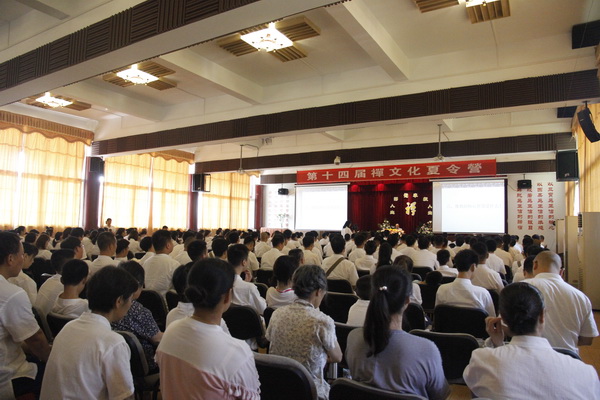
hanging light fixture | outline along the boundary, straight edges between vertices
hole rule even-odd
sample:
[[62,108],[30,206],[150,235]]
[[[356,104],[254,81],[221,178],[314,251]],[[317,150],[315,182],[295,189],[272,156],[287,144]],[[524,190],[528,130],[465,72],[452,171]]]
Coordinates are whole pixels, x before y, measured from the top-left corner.
[[485,7],[488,3],[491,3],[499,0],[466,0],[466,7],[471,7],[478,6],[480,5]]
[[73,104],[73,103],[74,102],[63,99],[55,97],[50,95],[50,92],[45,92],[44,96],[39,97],[35,99],[38,102],[46,105],[53,108],[62,107],[64,107]]
[[268,28],[262,30],[249,33],[241,36],[241,39],[255,48],[260,51],[270,52],[276,50],[292,46],[293,42],[282,33],[275,28],[274,23],[269,23]]
[[436,157],[434,157],[434,160],[439,161],[443,161],[444,159],[444,157],[441,152],[441,134],[442,134],[441,130],[442,124],[438,124],[438,153]]
[[133,83],[137,85],[138,84],[146,84],[158,80],[159,78],[144,71],[138,69],[138,64],[133,64],[130,68],[122,71],[117,72],[116,75],[123,79]]
[[242,158],[243,154],[242,152],[243,150],[243,144],[241,144],[240,147],[240,160],[239,169],[236,171],[240,174],[244,174],[245,172],[242,165],[243,157]]

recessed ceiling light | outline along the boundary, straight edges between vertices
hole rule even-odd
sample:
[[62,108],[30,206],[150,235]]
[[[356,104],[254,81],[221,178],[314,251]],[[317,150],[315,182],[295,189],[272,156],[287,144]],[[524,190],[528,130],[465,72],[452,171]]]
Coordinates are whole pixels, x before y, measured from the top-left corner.
[[263,50],[267,52],[292,46],[293,42],[275,28],[273,23],[269,23],[268,28],[258,31],[249,33],[241,36],[242,40],[259,50],[259,51]]
[[52,108],[63,107],[73,104],[73,102],[71,101],[66,100],[51,96],[49,92],[47,92],[44,94],[45,95],[35,99],[36,101],[44,104]]
[[136,84],[146,84],[158,80],[159,78],[152,75],[146,72],[139,70],[137,64],[133,64],[130,68],[116,73],[116,75],[123,79]]

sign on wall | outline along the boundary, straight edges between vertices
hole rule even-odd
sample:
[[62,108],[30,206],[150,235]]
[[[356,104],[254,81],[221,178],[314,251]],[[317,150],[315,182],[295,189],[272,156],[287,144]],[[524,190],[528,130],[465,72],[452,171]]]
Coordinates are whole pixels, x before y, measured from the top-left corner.
[[471,161],[461,161],[415,164],[409,164],[390,166],[382,166],[351,168],[341,168],[320,170],[297,171],[297,184],[319,183],[348,182],[390,180],[442,178],[457,178],[491,176],[496,176],[496,160],[473,160]]

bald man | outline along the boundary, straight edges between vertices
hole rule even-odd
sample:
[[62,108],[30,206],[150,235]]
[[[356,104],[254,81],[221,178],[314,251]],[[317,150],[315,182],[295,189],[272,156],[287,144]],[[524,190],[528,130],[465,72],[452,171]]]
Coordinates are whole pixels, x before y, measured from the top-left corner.
[[568,348],[578,353],[577,345],[591,345],[593,338],[599,335],[598,330],[592,312],[591,302],[585,294],[565,282],[561,276],[561,260],[558,255],[550,251],[544,251],[535,256],[533,268],[533,278],[524,281],[535,286],[543,293],[546,309],[546,322],[543,336],[547,339],[553,347]]

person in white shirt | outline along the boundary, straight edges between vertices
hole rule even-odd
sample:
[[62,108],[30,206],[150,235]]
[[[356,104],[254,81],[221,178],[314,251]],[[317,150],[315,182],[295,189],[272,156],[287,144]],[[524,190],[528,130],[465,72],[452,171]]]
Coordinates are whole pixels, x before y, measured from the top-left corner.
[[90,254],[91,255],[94,244],[90,238],[91,232],[89,231],[85,231],[84,234],[83,238],[81,240],[86,254]]
[[257,258],[261,258],[264,253],[271,249],[271,247],[268,242],[270,236],[268,232],[262,232],[260,235],[260,241],[256,244],[255,249],[255,253]]
[[134,230],[131,230],[128,236],[127,240],[129,240],[129,250],[134,254],[142,252],[139,241],[139,233],[137,230],[133,229]]
[[563,347],[578,352],[577,346],[591,345],[594,337],[599,335],[592,311],[592,306],[588,297],[583,293],[565,282],[560,275],[562,271],[562,264],[559,256],[551,251],[541,251],[534,260],[533,268],[534,278],[525,281],[538,288],[541,292],[547,305],[546,315],[546,327],[543,335],[553,347]]
[[264,253],[261,260],[261,269],[272,270],[275,262],[278,257],[283,256],[282,249],[284,248],[284,244],[285,238],[281,235],[275,235],[272,239],[272,244],[273,248]]
[[51,239],[49,235],[42,233],[38,238],[35,244],[36,248],[38,249],[38,253],[36,257],[40,257],[46,260],[50,260],[52,253],[49,249],[51,248]]
[[488,257],[488,253],[486,245],[480,242],[476,242],[471,245],[471,249],[476,252],[479,258],[479,263],[475,269],[472,279],[472,283],[477,286],[480,286],[486,289],[491,289],[495,290],[499,293],[504,287],[502,280],[498,272],[492,270],[485,264]]
[[319,263],[314,265],[320,265],[323,259],[323,249],[318,240],[318,234],[316,231],[306,232],[306,236],[312,236],[314,244],[314,245],[311,251],[318,257]]
[[53,348],[46,367],[41,393],[41,400],[77,398],[82,399],[125,399],[133,396],[134,387],[130,364],[130,350],[123,337],[111,329],[110,323],[122,319],[127,313],[133,301],[132,295],[138,290],[138,283],[133,276],[123,269],[107,266],[93,275],[88,283],[87,294],[91,311],[68,323],[55,338]]
[[359,278],[356,285],[356,293],[359,298],[356,303],[351,306],[348,313],[347,325],[363,327],[369,303],[371,291],[371,275],[366,275]]
[[[530,279],[534,277],[533,270],[533,262],[538,253],[537,251],[536,254],[528,256],[522,263],[522,266],[518,268],[517,272],[513,275],[513,282],[518,282],[522,281],[526,279]],[[534,247],[533,245],[529,247]]]
[[360,258],[359,258],[354,262],[357,270],[367,271],[366,270],[370,271],[374,268],[377,263],[377,259],[373,255],[377,248],[377,244],[373,241],[368,241],[364,244],[365,256]]
[[304,264],[309,265],[321,265],[322,260],[318,257],[319,256],[312,251],[315,245],[314,241],[314,237],[311,235],[306,235],[303,239]]
[[289,254],[289,251],[298,248],[300,248],[301,244],[298,240],[298,233],[292,233],[290,238],[282,251],[285,254]]
[[498,256],[495,253],[497,249],[497,243],[494,239],[489,239],[485,242],[488,252],[488,257],[486,261],[486,265],[492,270],[502,274],[506,274],[506,271],[503,260]]
[[16,277],[12,277],[8,279],[9,282],[23,289],[27,294],[32,305],[35,304],[37,296],[37,284],[30,276],[23,272],[24,269],[29,269],[33,263],[34,259],[38,253],[38,249],[31,243],[23,242],[24,254],[24,260],[22,265],[22,269]]
[[407,247],[402,250],[399,252],[403,255],[409,256],[411,259],[416,255],[417,251],[415,248],[416,238],[412,235],[406,235],[405,238],[406,246]]
[[485,289],[481,287],[473,285],[471,281],[477,264],[479,261],[479,256],[472,250],[466,249],[457,253],[454,264],[459,272],[457,277],[453,282],[446,284],[440,286],[436,294],[436,305],[446,305],[470,308],[478,308],[487,311],[489,316],[494,316],[496,315],[492,299],[490,293]]
[[151,257],[155,255],[155,251],[153,246],[152,245],[152,238],[148,236],[146,236],[140,240],[140,245],[142,252],[146,252],[143,256],[139,261],[139,262],[142,266],[145,262],[147,260]]
[[496,255],[501,258],[505,266],[511,267],[514,261],[514,257],[510,252],[510,242],[511,240],[510,235],[505,235],[501,238],[496,236],[497,248],[495,252]]
[[115,257],[114,261],[115,261],[117,265],[121,262],[125,262],[128,261],[128,255],[130,251],[130,247],[129,249],[130,244],[129,240],[125,239],[118,239],[116,248],[115,253]]
[[[228,248],[227,253],[228,260],[234,267],[236,276],[235,276],[233,288],[232,303],[238,305],[248,306],[254,309],[260,315],[262,315],[267,305],[265,300],[260,295],[256,286],[250,282],[252,275],[248,265],[248,251],[247,247],[241,244],[236,244]],[[245,274],[245,280],[240,277],[243,271]]]
[[155,290],[164,297],[166,293],[172,286],[172,276],[173,272],[180,264],[175,260],[169,256],[173,247],[173,242],[168,231],[164,230],[158,230],[152,236],[152,243],[156,253],[155,255],[146,260],[142,266],[145,271],[145,288],[149,290]]
[[212,243],[212,250],[210,254],[209,252],[209,257],[214,258],[218,258],[226,261],[227,259],[227,250],[229,246],[229,242],[227,240],[220,238],[215,238]]
[[437,270],[439,268],[439,264],[437,260],[436,255],[429,251],[430,242],[429,238],[425,236],[421,236],[418,240],[418,246],[419,250],[416,251],[411,255],[405,253],[404,255],[407,255],[413,260],[414,266],[425,267],[429,267],[433,270]]
[[450,277],[454,277],[458,276],[458,271],[456,268],[452,268],[447,265],[450,259],[450,254],[448,250],[442,249],[436,253],[437,260],[440,265],[438,270],[443,276]]
[[97,240],[97,244],[100,250],[100,253],[96,259],[92,263],[90,267],[90,276],[94,275],[98,271],[102,268],[106,266],[117,266],[118,262],[113,259],[116,253],[117,241],[115,235],[111,232],[107,231],[99,234]]
[[352,235],[351,223],[350,221],[346,221],[344,224],[342,229],[341,232],[342,237],[347,234]]
[[250,269],[255,275],[255,271],[256,271],[260,268],[260,264],[254,252],[255,246],[255,241],[253,235],[249,235],[244,238],[243,243],[248,249],[249,251],[249,259],[248,257]]
[[350,282],[352,286],[355,286],[358,279],[358,274],[355,265],[351,262],[345,259],[343,254],[345,245],[344,239],[341,236],[337,235],[330,239],[330,243],[335,254],[325,259],[321,266],[325,272],[328,279],[344,279]]
[[27,361],[21,343],[25,343],[31,352],[43,362],[47,360],[51,349],[32,312],[31,304],[25,292],[20,288],[8,282],[7,279],[17,276],[21,271],[24,255],[23,246],[17,234],[6,232],[0,232],[0,356],[2,369],[12,383],[12,391],[15,397],[24,396],[33,392],[32,399],[39,394],[41,373],[36,364]]
[[69,249],[59,249],[54,252],[51,260],[52,266],[56,273],[46,280],[39,289],[37,297],[34,306],[42,318],[45,318],[55,304],[56,300],[64,288],[63,284],[61,282],[61,273],[63,265],[69,260],[74,258],[74,252]]
[[61,282],[64,286],[63,292],[58,297],[50,313],[76,319],[85,312],[89,312],[88,301],[80,298],[80,294],[84,289],[87,282],[89,270],[88,265],[81,260],[72,259],[65,263],[62,269]]
[[[569,356],[555,351],[543,336],[547,321],[544,299],[539,291],[533,286],[522,282],[508,285],[500,295],[500,318],[486,318],[486,329],[490,336],[486,342],[496,348],[485,348],[473,350],[469,364],[463,374],[465,382],[476,397],[488,398],[524,400],[549,398],[554,399],[600,399],[600,383],[598,375],[593,367]],[[526,371],[526,379],[515,378],[515,367],[519,371]],[[505,333],[513,338],[508,345],[504,344]]]
[[297,298],[292,287],[292,277],[295,271],[299,266],[295,259],[291,256],[282,256],[277,259],[274,266],[273,273],[277,283],[276,287],[269,287],[267,291],[266,298],[267,306],[275,309],[279,307],[285,306],[293,303]]
[[364,247],[366,240],[366,235],[360,233],[355,235],[354,240],[355,247],[351,251],[348,256],[348,260],[356,264],[356,259],[362,258],[366,256],[366,250],[365,252]]
[[111,218],[107,218],[106,221],[104,228],[105,229],[108,231],[112,232],[113,234],[117,232],[116,231],[117,228],[112,225],[112,220]]
[[[400,255],[394,259],[392,265],[401,267],[408,272],[412,274],[413,268],[413,263],[411,258],[404,255]],[[417,280],[412,280],[412,292],[410,296],[410,302],[422,305],[422,297],[420,287]],[[373,275],[374,271],[370,274]]]
[[195,240],[196,233],[192,231],[186,231],[183,235],[182,240],[183,238],[183,243],[175,245],[172,252],[170,256],[175,259],[183,252],[187,249],[187,245],[192,241]]
[[321,247],[322,248],[328,244],[329,242],[329,232],[325,232],[322,234],[322,238],[319,240],[319,244]]
[[81,244],[81,240],[73,236],[70,236],[61,241],[60,246],[61,249],[68,249],[73,250],[75,255],[74,259],[81,259],[85,261],[89,265],[87,266],[91,268],[92,262],[86,259],[85,260],[83,247]]

